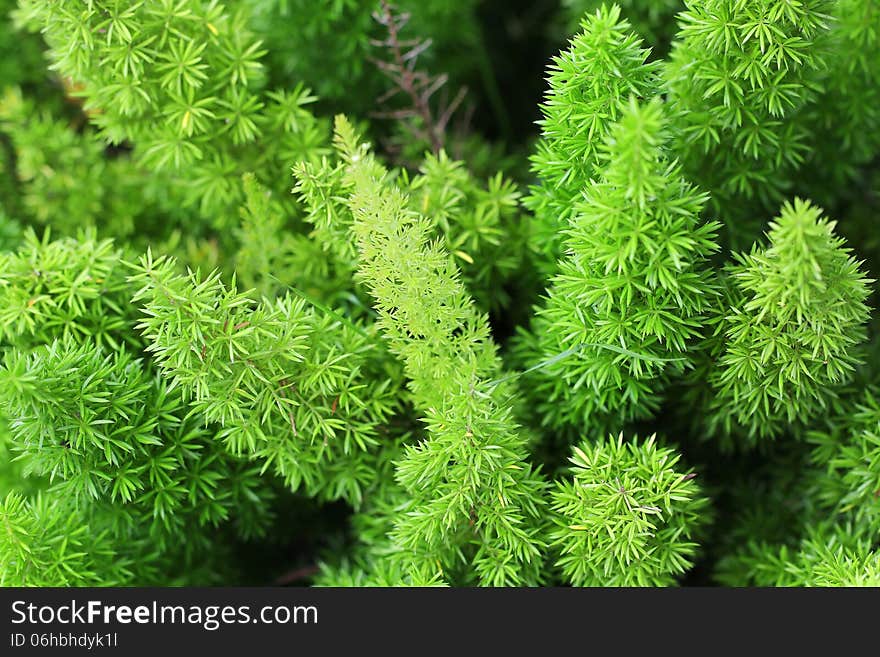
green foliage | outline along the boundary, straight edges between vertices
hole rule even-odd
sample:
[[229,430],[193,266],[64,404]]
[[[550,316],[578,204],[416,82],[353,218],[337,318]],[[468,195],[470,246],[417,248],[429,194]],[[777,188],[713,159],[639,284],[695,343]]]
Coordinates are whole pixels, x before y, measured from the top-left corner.
[[259,459],[263,470],[271,467],[294,491],[302,486],[309,495],[360,503],[363,485],[374,475],[369,463],[385,440],[386,424],[395,407],[394,367],[386,368],[381,350],[355,325],[328,313],[317,313],[301,299],[289,295],[257,304],[233,285],[225,286],[216,272],[202,279],[197,272],[177,273],[173,261],[148,254],[142,258],[131,283],[139,287],[133,299],[143,303],[146,317],[138,324],[156,363],[174,385],[184,391],[194,410],[224,427],[219,436],[231,453]]
[[0,252],[8,251],[15,247],[19,243],[21,236],[21,227],[19,223],[8,218],[2,209],[0,209]]
[[679,165],[666,154],[667,135],[660,102],[656,99],[640,107],[634,99],[623,109],[619,122],[611,127],[597,159],[603,173],[584,190],[565,236],[566,254],[541,306],[537,308],[530,332],[522,334],[518,352],[531,371],[527,374],[528,386],[539,421],[554,430],[617,427],[633,418],[649,416],[657,408],[664,383],[684,371],[716,289],[707,259],[717,247],[714,241],[718,224],[698,219],[707,198],[683,178]]
[[[268,48],[267,62],[271,76],[279,81],[303,81],[316,91],[322,99],[356,103],[381,89],[378,72],[371,65],[368,59],[371,53],[370,39],[378,29],[371,14],[378,4],[347,0],[243,0],[242,4],[249,9],[251,26],[266,40]],[[292,30],[296,31],[297,39],[290,38]],[[333,40],[335,48],[326,47]],[[357,107],[361,112],[371,107]],[[351,93],[353,87],[361,93]]]
[[[358,249],[358,273],[372,296],[379,316],[377,322],[392,349],[403,361],[416,408],[424,414],[427,436],[420,444],[408,447],[397,467],[397,479],[410,498],[406,511],[397,517],[390,537],[406,558],[449,568],[462,558],[469,560],[480,584],[501,585],[536,583],[542,545],[540,537],[543,480],[526,462],[526,443],[511,415],[508,387],[491,380],[499,373],[499,363],[485,316],[478,313],[464,288],[458,270],[446,249],[432,238],[432,224],[410,208],[406,194],[385,179],[387,175],[365,149],[351,146],[345,155],[352,192],[348,202],[353,216],[352,230]],[[349,131],[345,123],[340,123],[340,142]]]
[[75,132],[70,129],[70,120],[53,117],[46,107],[40,111],[22,97],[18,89],[9,89],[0,103],[0,127],[8,136],[16,153],[15,172],[19,185],[16,207],[21,216],[28,216],[34,224],[50,224],[60,234],[73,235],[86,226],[99,226],[103,234],[119,237],[131,236],[137,225],[152,217],[161,216],[163,210],[158,203],[149,201],[149,186],[154,183],[125,156],[106,158],[106,145],[90,131]]
[[155,545],[163,551],[187,535],[187,549],[210,546],[209,536],[202,530],[204,546],[199,546],[198,530],[216,527],[244,503],[248,513],[242,517],[241,528],[247,535],[265,530],[266,506],[250,504],[262,487],[257,469],[235,461],[216,448],[216,438],[185,419],[186,409],[165,383],[145,374],[138,362],[123,352],[107,354],[90,345],[73,347],[64,342],[55,342],[29,353],[8,352],[0,370],[5,406],[11,417],[11,449],[25,460],[24,473],[48,477],[55,495],[80,502],[81,506],[111,507],[103,510],[116,526],[118,536],[135,527],[145,527]]
[[580,32],[572,39],[568,49],[553,59],[549,69],[549,89],[542,105],[541,136],[531,160],[533,172],[539,179],[524,203],[534,214],[534,226],[530,242],[531,248],[538,250],[536,257],[539,267],[547,274],[553,273],[561,250],[561,233],[571,218],[584,189],[595,174],[599,149],[622,107],[631,95],[650,99],[658,90],[657,65],[646,63],[649,52],[630,30],[629,23],[621,18],[617,5],[609,9],[605,6],[594,14],[584,18]]
[[721,574],[721,582],[735,586],[854,587],[858,586],[877,587],[880,583],[880,552],[873,548],[870,541],[853,540],[847,528],[817,528],[796,545],[790,547],[755,544],[748,545],[748,554],[739,557],[737,565],[744,574],[734,578]]
[[120,585],[129,580],[128,564],[116,554],[112,540],[105,531],[94,531],[62,500],[39,495],[30,501],[15,493],[9,493],[0,504],[0,517],[4,522],[4,530],[0,535],[0,552],[3,568],[0,572],[0,586],[109,586]]
[[[373,16],[379,8],[379,2],[365,2],[361,0],[241,0],[240,4],[249,10],[253,29],[260,34],[268,51],[267,66],[270,77],[284,86],[291,81],[306,83],[325,103],[332,102],[337,111],[356,112],[362,116],[375,109],[375,99],[385,91],[387,83],[379,70],[373,65],[372,58],[379,56],[373,41],[380,39],[382,29]],[[473,65],[466,53],[478,46],[479,32],[475,11],[478,3],[474,0],[402,0],[394,5],[395,9],[411,15],[404,38],[422,37],[431,40],[431,48],[425,55],[431,59],[442,58],[445,64],[444,70],[457,78],[465,77]],[[294,30],[298,38],[289,38]]]
[[716,335],[710,339],[712,357],[706,380],[713,394],[702,414],[709,435],[739,435],[750,442],[774,436],[823,414],[842,386],[850,381],[860,360],[859,347],[866,339],[865,325],[870,311],[866,303],[873,281],[866,278],[853,254],[834,233],[835,223],[824,218],[819,208],[799,199],[783,207],[780,216],[770,223],[767,247],[755,246],[749,254],[737,254],[729,269],[729,308],[716,325]]
[[360,302],[352,293],[350,271],[325,256],[321,243],[301,233],[288,231],[284,206],[272,191],[259,184],[253,174],[245,174],[243,178],[245,201],[240,209],[241,221],[234,234],[238,245],[233,259],[235,272],[239,280],[259,296],[274,297],[293,285],[309,298],[318,299],[335,306],[359,306]]
[[[536,2],[295,0],[0,0],[0,586],[308,584],[346,586],[668,586],[679,584],[822,586],[880,585],[880,325],[869,307],[880,260],[876,223],[880,211],[880,13],[876,0],[704,0]],[[564,22],[577,33],[548,49]]]
[[[212,430],[201,427],[174,389],[136,356],[142,344],[132,332],[135,318],[121,255],[109,240],[98,242],[91,233],[52,242],[28,232],[19,251],[0,255],[4,314],[0,318],[4,350],[0,376],[0,406],[8,420],[8,436],[4,436],[4,454],[19,463],[19,477],[45,481],[47,489],[26,500],[13,488],[6,500],[7,523],[18,528],[0,557],[10,567],[9,577],[19,584],[79,585],[105,583],[198,581],[207,574],[193,565],[210,563],[217,573],[223,550],[215,545],[218,526],[228,526],[237,537],[250,538],[263,534],[272,516],[272,487],[254,466],[223,451]],[[94,537],[95,549],[82,552],[82,546]],[[36,547],[28,557],[26,536]],[[23,492],[33,493],[32,486],[21,486]],[[46,534],[34,533],[44,523]]]
[[435,586],[439,587],[444,585],[437,575],[425,577],[424,576],[404,574],[399,568],[397,562],[390,560],[372,563],[368,566],[364,564],[353,566],[348,564],[334,569],[322,563],[322,571],[318,576],[317,586],[352,587],[398,587],[402,586],[425,587]]
[[730,0],[688,1],[686,10],[678,16],[680,30],[664,72],[665,84],[681,135],[680,149],[687,173],[712,193],[719,208],[726,208],[728,202],[738,196],[777,203],[792,180],[787,172],[801,165],[809,148],[810,130],[795,117],[816,95],[815,75],[824,65],[824,42],[828,36],[834,2],[827,0],[810,0],[798,3]]
[[[484,183],[468,171],[462,162],[451,160],[444,150],[436,155],[426,154],[419,172],[413,176],[403,169],[388,174],[397,179],[411,209],[423,215],[432,225],[432,232],[442,239],[446,250],[452,254],[469,291],[482,309],[498,311],[510,305],[506,288],[522,284],[514,279],[525,265],[523,252],[528,228],[518,206],[519,193],[512,182],[499,173]],[[351,210],[342,200],[353,191],[353,184],[346,176],[346,168],[364,156],[358,134],[349,123],[337,121],[335,162],[325,158],[319,165],[300,163],[293,169],[297,184],[294,189],[306,210],[306,220],[314,226],[310,236],[326,251],[335,275],[351,277],[356,268],[356,247],[349,234],[354,221]]]
[[703,497],[691,471],[679,472],[675,468],[680,457],[668,448],[658,447],[653,435],[643,443],[625,441],[621,433],[617,438],[582,443],[571,458],[571,478],[558,482],[552,494],[555,527],[550,536],[560,555],[557,565],[561,567],[566,580],[577,586],[663,586],[671,584],[691,566],[697,546],[693,539],[706,521],[707,498]]
[[125,272],[120,261],[122,255],[110,240],[98,240],[93,231],[82,233],[76,237],[51,241],[48,231],[41,240],[30,230],[25,233],[21,246],[14,252],[0,253],[0,334],[4,342],[27,348],[49,343],[57,339],[69,339],[70,343],[89,342],[119,350],[126,344],[137,348],[141,342],[131,333],[129,324],[135,315],[130,306]]
[[4,86],[19,85],[37,86],[46,75],[42,58],[42,49],[38,38],[28,37],[18,34],[9,18],[10,13],[16,6],[16,0],[0,0],[0,81]]
[[853,515],[857,520],[857,525],[868,537],[877,536],[880,531],[880,447],[880,403],[875,389],[869,389],[861,396],[855,409],[849,409],[845,421],[832,423],[827,430],[814,430],[806,437],[811,446],[811,460],[820,471],[816,478],[814,496],[822,506],[832,512]]
[[511,304],[506,287],[515,284],[514,277],[521,272],[527,227],[519,208],[520,194],[514,182],[499,173],[483,183],[468,172],[463,162],[451,160],[442,150],[437,156],[427,154],[418,175],[408,179],[406,187],[413,209],[430,218],[445,239],[446,249],[453,255],[468,289],[482,309],[493,311],[509,308]]
[[[259,58],[263,53],[260,41],[248,30],[243,13],[228,13],[221,4],[199,0],[122,3],[112,1],[20,2],[20,20],[41,30],[54,68],[81,87],[85,110],[104,138],[113,143],[131,142],[137,162],[148,171],[186,172],[186,177],[170,177],[168,188],[183,203],[194,205],[217,226],[229,226],[243,197],[237,181],[244,172],[253,171],[263,175],[276,172],[289,163],[315,156],[325,138],[320,123],[305,107],[315,99],[301,86],[285,91],[267,91],[262,88],[266,76]],[[278,184],[274,175],[265,182]]]
[[880,145],[880,55],[880,34],[876,27],[880,8],[871,0],[842,0],[836,3],[833,13],[833,28],[828,46],[827,65],[820,76],[821,94],[819,101],[808,109],[804,122],[808,125],[814,146],[808,155],[804,171],[809,177],[809,191],[816,200],[831,200],[848,189],[859,176],[860,168],[874,157]]
[[[648,43],[655,47],[668,45],[675,33],[675,18],[677,13],[684,8],[683,0],[621,0],[615,4],[621,7],[622,14],[632,26],[632,29]],[[562,2],[568,23],[574,32],[585,13],[594,13],[606,4],[598,0],[563,0]]]
[[[45,83],[47,76],[43,60],[41,43],[38,37],[18,33],[9,16],[16,4],[15,0],[0,0],[0,98],[6,96],[8,88],[25,87],[31,95],[51,103],[55,96],[54,90],[47,90]],[[18,204],[12,173],[15,166],[15,153],[0,127],[0,235],[5,235],[5,222],[2,216],[4,211],[10,215],[16,213]],[[0,237],[0,248],[4,248],[3,237]]]

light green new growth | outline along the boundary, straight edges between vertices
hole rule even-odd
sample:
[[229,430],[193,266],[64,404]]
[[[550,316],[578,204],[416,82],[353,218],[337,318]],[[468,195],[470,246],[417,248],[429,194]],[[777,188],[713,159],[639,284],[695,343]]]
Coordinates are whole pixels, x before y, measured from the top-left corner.
[[443,0],[0,0],[0,586],[322,585],[351,586],[880,586],[880,320],[869,309],[880,251],[880,1],[868,0],[538,0],[526,2]]
[[[381,10],[380,1],[366,2],[362,0],[238,0],[249,15],[249,24],[260,36],[267,54],[265,62],[273,75],[272,82],[283,86],[302,82],[317,93],[323,104],[364,117],[376,109],[376,98],[388,90],[388,80],[371,59],[381,55],[376,41],[385,35],[373,14]],[[442,57],[445,72],[455,78],[459,77],[459,70],[474,65],[474,58],[480,56],[479,0],[400,0],[390,4],[395,13],[404,13],[409,17],[402,35],[403,39],[420,38],[430,41],[430,47],[421,56],[432,63]],[[296,38],[291,38],[291,25],[295,25]]]
[[[518,207],[519,193],[511,181],[499,173],[484,183],[476,179],[461,162],[450,159],[442,150],[438,155],[427,154],[418,173],[413,175],[403,169],[388,173],[406,194],[410,208],[430,221],[433,232],[442,238],[446,250],[452,254],[468,290],[482,309],[498,311],[510,305],[504,285],[511,285],[523,265],[522,246],[526,237],[527,227]],[[296,184],[293,190],[304,206],[306,220],[314,227],[310,235],[326,254],[330,268],[340,276],[352,276],[357,266],[356,247],[350,233],[353,220],[351,210],[343,201],[354,189],[345,175],[353,157],[360,157],[359,136],[350,124],[337,122],[334,140],[337,160],[323,159],[320,164],[298,163],[294,168]]]
[[[509,386],[493,384],[500,367],[485,317],[477,312],[449,252],[433,238],[432,222],[413,211],[405,194],[397,188],[364,147],[350,144],[343,157],[349,165],[345,174],[353,191],[348,201],[353,217],[352,230],[358,250],[358,274],[373,297],[379,325],[392,351],[403,360],[416,408],[423,414],[427,436],[419,445],[408,446],[397,468],[397,479],[410,498],[395,520],[391,541],[404,552],[401,558],[428,564],[436,562],[444,569],[457,568],[461,560],[472,564],[474,580],[484,585],[537,584],[543,543],[540,537],[543,479],[526,461],[526,441],[511,415]],[[339,119],[337,133],[347,134],[348,126]]]

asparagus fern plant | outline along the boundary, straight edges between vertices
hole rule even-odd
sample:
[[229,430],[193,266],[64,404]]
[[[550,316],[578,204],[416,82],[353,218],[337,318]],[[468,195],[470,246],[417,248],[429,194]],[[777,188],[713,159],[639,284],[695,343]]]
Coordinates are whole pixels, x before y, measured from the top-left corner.
[[[307,584],[353,586],[669,586],[678,584],[848,586],[880,583],[880,354],[873,294],[880,250],[873,228],[880,208],[880,11],[875,0],[711,0],[535,3],[528,17],[503,3],[448,0],[381,2],[266,0],[0,0],[0,525],[0,584],[32,586],[238,584]],[[534,49],[513,53],[524,29],[533,32]]]

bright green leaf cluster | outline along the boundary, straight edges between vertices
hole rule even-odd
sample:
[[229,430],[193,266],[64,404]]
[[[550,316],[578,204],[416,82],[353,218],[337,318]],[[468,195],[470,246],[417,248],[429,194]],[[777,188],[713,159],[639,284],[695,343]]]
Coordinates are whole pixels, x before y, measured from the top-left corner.
[[691,0],[678,18],[680,30],[664,71],[665,86],[681,137],[679,146],[687,174],[712,193],[718,209],[725,209],[738,195],[776,204],[792,181],[789,172],[803,163],[810,144],[810,132],[796,115],[817,97],[816,74],[825,64],[825,45],[831,25],[832,0],[809,0],[794,3],[759,0]]
[[3,521],[4,531],[0,533],[0,586],[118,586],[130,581],[129,564],[118,554],[111,536],[106,531],[96,531],[88,525],[61,500],[40,495],[30,501],[17,493],[9,492],[0,503],[0,517]]
[[160,551],[188,536],[186,548],[195,551],[210,544],[206,533],[199,545],[198,530],[217,527],[245,503],[248,508],[241,526],[248,534],[265,530],[266,506],[254,503],[263,492],[257,469],[223,453],[212,434],[185,418],[187,409],[164,383],[145,374],[139,362],[122,352],[108,354],[89,345],[75,347],[66,342],[54,342],[29,353],[7,352],[0,374],[4,408],[10,416],[12,436],[11,449],[25,460],[24,471],[49,478],[54,494],[86,506],[110,506],[118,534],[143,526]]
[[572,38],[569,48],[553,59],[549,69],[549,89],[542,105],[541,136],[531,160],[533,172],[540,181],[531,188],[525,204],[534,214],[534,224],[529,246],[536,251],[537,266],[547,274],[553,273],[562,250],[561,235],[573,214],[584,189],[596,173],[600,148],[611,126],[630,97],[651,98],[658,90],[658,64],[646,62],[649,52],[631,31],[629,23],[621,18],[619,6],[604,6],[594,14],[584,17],[579,33]]
[[[418,173],[412,176],[405,170],[391,172],[405,193],[410,208],[431,223],[433,232],[443,239],[446,250],[452,254],[468,289],[482,309],[496,311],[509,307],[506,287],[523,287],[515,279],[525,265],[522,250],[528,228],[518,206],[519,194],[514,184],[500,173],[483,183],[467,170],[462,162],[453,160],[442,150],[438,155],[427,154]],[[339,276],[353,276],[357,259],[355,244],[350,235],[353,219],[351,210],[342,200],[354,190],[351,181],[346,178],[346,169],[366,156],[358,135],[350,123],[337,121],[334,143],[337,155],[336,162],[325,158],[318,166],[300,162],[294,169],[296,184],[294,189],[305,209],[307,221],[314,226],[311,235],[327,254],[329,269]]]
[[[347,586],[686,585],[878,586],[880,519],[880,321],[868,308],[880,257],[876,218],[880,212],[880,11],[875,0],[627,0],[512,3],[466,0],[227,0],[19,0],[0,4],[0,585],[314,584]],[[578,32],[565,44],[551,42],[576,20]]]
[[387,440],[387,425],[396,405],[394,367],[385,367],[384,355],[360,328],[332,314],[314,311],[303,299],[289,295],[257,304],[233,285],[225,286],[216,272],[202,279],[197,272],[177,273],[174,261],[148,254],[142,258],[132,281],[138,288],[133,300],[143,303],[144,318],[137,326],[149,343],[147,349],[173,385],[181,388],[207,422],[218,422],[223,428],[220,436],[232,453],[258,459],[264,471],[271,467],[293,490],[303,487],[309,494],[331,499],[344,498],[356,505],[361,501],[362,487],[374,476],[369,461]]
[[552,545],[559,553],[558,564],[568,581],[577,586],[668,586],[691,567],[697,547],[695,538],[706,521],[708,499],[703,496],[692,471],[678,471],[679,456],[671,449],[658,446],[653,435],[643,442],[625,440],[621,435],[583,444],[574,448],[570,478],[558,482],[552,494],[554,529],[551,533]]
[[264,53],[259,40],[247,29],[245,14],[230,12],[221,3],[199,0],[122,3],[87,0],[41,2],[21,1],[19,18],[42,31],[54,68],[81,87],[84,107],[103,136],[112,143],[132,142],[138,162],[149,171],[187,172],[185,177],[173,177],[169,185],[183,201],[197,206],[214,224],[229,226],[243,197],[238,182],[243,173],[277,171],[288,163],[315,157],[325,138],[320,122],[304,107],[315,99],[302,87],[281,91],[263,91],[264,73],[260,58]]
[[821,470],[815,480],[815,496],[820,500],[823,507],[833,512],[851,515],[857,519],[858,524],[869,537],[880,535],[880,401],[876,389],[868,389],[860,398],[854,410],[847,409],[846,421],[834,423],[826,430],[814,430],[806,437],[811,446],[812,464]]
[[834,232],[836,223],[823,217],[820,209],[800,199],[783,207],[780,215],[770,225],[767,247],[755,246],[749,254],[737,254],[728,271],[730,292],[723,318],[716,326],[716,336],[710,340],[714,354],[706,377],[713,396],[702,413],[709,435],[742,436],[753,442],[761,438],[778,436],[782,431],[825,413],[841,386],[851,380],[859,359],[859,347],[866,339],[865,325],[870,311],[866,303],[872,281],[866,278],[852,252]]
[[880,33],[876,26],[879,8],[874,0],[839,0],[835,5],[826,66],[820,73],[821,92],[818,101],[808,109],[803,120],[811,134],[813,146],[802,171],[809,177],[809,192],[814,200],[825,202],[851,189],[860,176],[860,169],[875,156],[880,143]]
[[598,159],[603,175],[583,190],[565,237],[566,254],[542,304],[537,310],[529,333],[523,333],[519,351],[524,362],[531,370],[527,375],[528,386],[539,421],[553,430],[616,427],[635,418],[648,416],[657,408],[665,382],[684,371],[716,290],[708,259],[715,249],[716,222],[702,222],[699,217],[707,198],[683,177],[679,164],[666,153],[667,137],[661,102],[655,100],[641,106],[633,99],[622,111],[619,122],[611,127]]
[[[675,18],[678,12],[684,8],[684,0],[619,0],[615,4],[621,8],[622,15],[631,25],[635,33],[654,46],[668,46],[675,32]],[[609,4],[598,0],[562,0],[569,23],[575,32],[580,21],[585,14],[592,13]]]
[[[747,546],[745,554],[739,556],[735,561],[737,567],[736,576],[732,577],[723,570],[720,576],[723,583],[734,586],[837,587],[880,587],[880,555],[872,541],[853,539],[847,528],[840,527],[834,528],[820,527],[810,532],[799,544],[778,546],[753,543]],[[731,563],[722,563],[722,568],[731,567]]]

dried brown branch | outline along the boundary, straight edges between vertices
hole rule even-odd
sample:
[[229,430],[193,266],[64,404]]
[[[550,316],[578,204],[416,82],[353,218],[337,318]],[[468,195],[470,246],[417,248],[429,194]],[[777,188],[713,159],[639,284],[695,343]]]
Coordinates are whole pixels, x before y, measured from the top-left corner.
[[[387,59],[373,58],[374,63],[380,71],[390,79],[393,86],[376,100],[379,105],[386,106],[398,96],[403,95],[408,99],[408,106],[401,108],[387,108],[373,113],[374,117],[396,120],[404,124],[416,139],[429,143],[435,154],[444,148],[448,125],[465,99],[467,91],[464,87],[449,101],[445,86],[449,80],[447,74],[432,75],[416,67],[418,58],[431,46],[431,40],[401,39],[401,33],[411,17],[408,13],[396,13],[388,0],[382,0],[380,9],[372,14],[374,19],[387,30],[386,39],[371,41],[373,46],[386,50]],[[441,91],[437,112],[432,109],[432,98]]]

